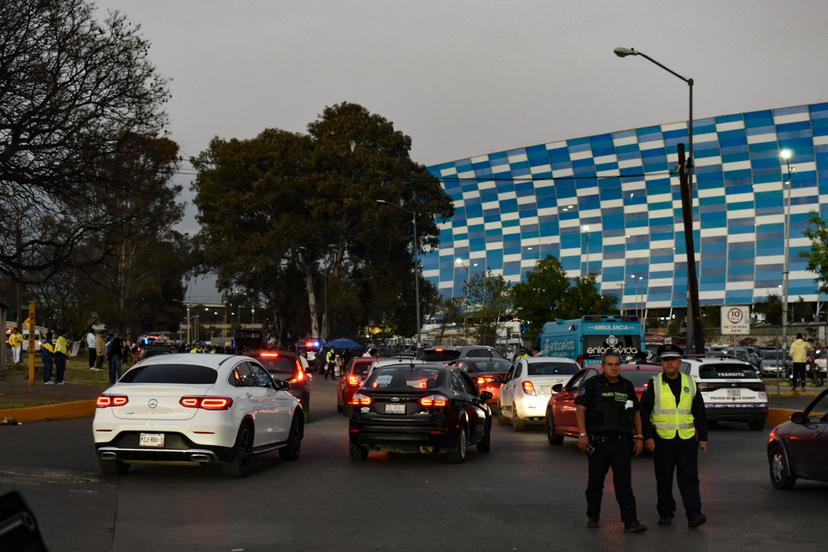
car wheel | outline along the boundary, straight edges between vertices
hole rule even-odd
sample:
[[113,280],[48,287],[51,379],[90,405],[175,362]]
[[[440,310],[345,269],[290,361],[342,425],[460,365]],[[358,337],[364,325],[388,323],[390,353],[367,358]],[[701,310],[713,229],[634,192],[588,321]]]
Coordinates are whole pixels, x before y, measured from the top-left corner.
[[448,460],[452,463],[464,463],[466,459],[467,449],[467,440],[465,427],[462,427],[458,433],[456,445],[453,449],[448,452]]
[[337,412],[343,412],[344,408],[344,400],[342,395],[338,393],[337,400]]
[[508,418],[503,414],[503,410],[502,406],[497,408],[497,418],[500,425],[508,425],[510,422],[509,418]]
[[291,427],[286,446],[278,450],[281,459],[288,461],[293,461],[299,458],[301,451],[301,443],[303,436],[303,422],[301,417],[294,416]]
[[363,462],[367,461],[369,451],[366,447],[354,445],[349,446],[349,452],[351,461],[356,462]]
[[234,448],[233,460],[222,464],[223,471],[225,475],[230,477],[241,478],[245,477],[249,474],[252,461],[253,451],[253,426],[248,422],[244,422],[240,428]]
[[105,475],[116,476],[127,475],[131,465],[119,460],[109,460],[99,459],[99,463],[101,470]]
[[310,400],[308,395],[302,402],[302,404],[304,415],[304,421],[306,424],[310,422]]
[[482,440],[476,445],[477,451],[481,453],[489,453],[491,449],[491,422],[487,422],[485,426],[484,431],[484,436]]
[[748,422],[749,429],[754,431],[758,431],[762,430],[765,426],[766,420],[764,419],[759,419]]
[[350,417],[351,412],[351,408],[346,402],[343,406],[342,412],[344,416],[349,417]]
[[519,432],[525,430],[525,421],[519,418],[515,405],[513,403],[512,408],[512,416],[511,420],[512,426],[514,431],[518,431]]
[[775,446],[770,452],[768,456],[771,482],[776,489],[791,489],[794,485],[797,477],[793,474],[783,450],[779,446]]
[[556,433],[556,428],[554,420],[554,415],[551,410],[547,410],[545,418],[545,427],[548,441],[550,445],[560,445],[564,442],[564,437]]

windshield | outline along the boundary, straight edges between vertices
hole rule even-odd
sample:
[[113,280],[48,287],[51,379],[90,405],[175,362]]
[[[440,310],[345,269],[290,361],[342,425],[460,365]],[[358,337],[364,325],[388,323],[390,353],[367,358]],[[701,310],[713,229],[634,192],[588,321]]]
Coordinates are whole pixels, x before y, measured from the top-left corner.
[[595,359],[601,359],[605,353],[611,351],[621,355],[622,362],[628,357],[634,357],[641,350],[641,338],[637,335],[622,335],[611,334],[607,335],[584,335],[584,358]]
[[707,364],[701,366],[699,377],[703,379],[735,379],[756,378],[756,372],[752,367],[741,364]]
[[217,371],[211,368],[197,365],[177,364],[156,364],[152,365],[137,366],[124,374],[118,383],[154,383],[177,384],[214,384],[217,379]]
[[448,349],[432,349],[423,351],[422,356],[422,360],[435,362],[444,362],[454,360],[460,357],[460,351]]
[[268,372],[283,374],[292,374],[297,367],[296,364],[296,359],[290,356],[281,356],[277,357],[259,357],[258,360]]
[[659,372],[653,371],[624,371],[619,375],[631,381],[636,388],[641,387],[648,383],[653,378],[659,374]]
[[528,376],[534,376],[557,375],[572,375],[578,372],[580,366],[575,363],[561,362],[530,362],[528,365]]
[[478,360],[466,360],[464,364],[465,371],[470,374],[488,372],[507,372],[511,365],[510,361],[497,359],[482,359]]
[[361,362],[357,361],[353,361],[351,364],[350,371],[355,374],[364,376],[368,371],[374,360],[370,359],[371,360]]
[[387,367],[375,370],[364,384],[365,388],[380,390],[409,391],[441,388],[446,380],[446,370],[436,367],[428,367],[412,365],[401,365],[399,366]]
[[763,360],[777,360],[782,361],[784,354],[784,352],[780,350],[770,350],[768,351],[763,351],[762,356]]

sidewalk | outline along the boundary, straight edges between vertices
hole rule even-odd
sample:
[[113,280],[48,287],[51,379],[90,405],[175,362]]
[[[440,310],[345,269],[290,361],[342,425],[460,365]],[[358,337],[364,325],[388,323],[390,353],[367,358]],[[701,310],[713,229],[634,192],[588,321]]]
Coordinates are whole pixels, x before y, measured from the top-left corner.
[[69,360],[64,379],[66,383],[62,385],[46,385],[42,383],[42,367],[37,363],[36,368],[36,383],[32,388],[28,384],[28,369],[24,366],[8,366],[5,372],[0,375],[0,410],[46,404],[83,400],[95,399],[100,392],[109,386],[107,371],[90,371],[85,359],[75,358]]

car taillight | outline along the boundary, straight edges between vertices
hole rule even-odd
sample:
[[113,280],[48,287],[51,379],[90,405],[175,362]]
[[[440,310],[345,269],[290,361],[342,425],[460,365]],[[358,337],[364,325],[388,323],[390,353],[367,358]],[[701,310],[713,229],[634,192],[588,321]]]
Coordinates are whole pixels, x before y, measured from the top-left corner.
[[227,410],[233,405],[233,399],[226,397],[182,397],[179,402],[180,405],[189,408],[199,408],[207,410]]
[[523,390],[525,394],[532,395],[536,395],[535,388],[533,382],[527,380],[522,383]]
[[355,393],[349,402],[349,405],[354,406],[370,406],[372,403],[372,397],[359,393]]
[[420,406],[425,407],[436,407],[440,408],[448,406],[448,398],[442,395],[437,394],[433,394],[428,396],[422,397],[419,401]]
[[263,352],[258,355],[262,358],[277,358],[279,357],[279,353],[277,352]]
[[351,386],[356,386],[360,385],[361,381],[362,380],[358,377],[353,375],[349,376],[348,375],[347,382],[350,387]]
[[494,382],[495,377],[489,376],[479,376],[477,379],[477,384],[479,385],[483,385]]
[[293,379],[288,380],[291,384],[304,382],[305,378],[305,373],[301,366],[300,365]]
[[128,396],[106,395],[102,395],[97,398],[96,403],[96,408],[101,408],[123,406],[128,403]]

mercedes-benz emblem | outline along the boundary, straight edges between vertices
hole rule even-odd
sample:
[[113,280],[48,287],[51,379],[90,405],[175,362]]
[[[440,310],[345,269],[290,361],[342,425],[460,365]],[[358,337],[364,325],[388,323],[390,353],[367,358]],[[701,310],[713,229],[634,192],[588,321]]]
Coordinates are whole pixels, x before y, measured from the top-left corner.
[[392,397],[391,400],[393,402],[399,402],[400,400],[400,398],[398,397]]
[[148,401],[148,407],[152,409],[156,408],[158,406],[158,402],[157,400],[153,398]]

